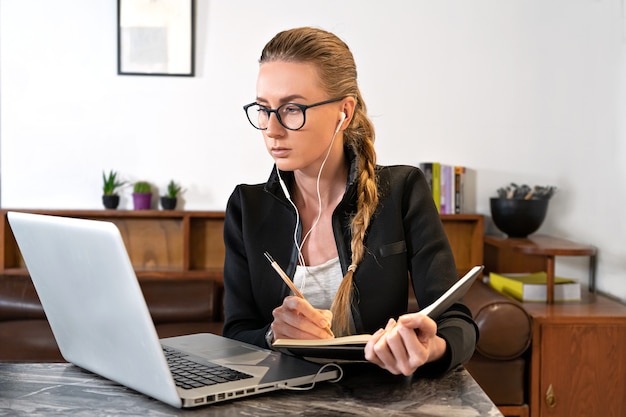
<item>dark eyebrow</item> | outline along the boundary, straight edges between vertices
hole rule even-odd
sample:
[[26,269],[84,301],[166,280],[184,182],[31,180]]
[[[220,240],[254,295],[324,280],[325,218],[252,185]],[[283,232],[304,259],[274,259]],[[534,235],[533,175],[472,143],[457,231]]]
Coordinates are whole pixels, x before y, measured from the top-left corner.
[[[297,94],[293,94],[282,98],[279,101],[280,104],[288,103],[294,101],[292,100],[301,99],[305,99],[305,97],[301,95]],[[267,103],[268,103],[268,100],[267,100],[262,97],[258,97],[257,95],[256,100],[256,102]]]

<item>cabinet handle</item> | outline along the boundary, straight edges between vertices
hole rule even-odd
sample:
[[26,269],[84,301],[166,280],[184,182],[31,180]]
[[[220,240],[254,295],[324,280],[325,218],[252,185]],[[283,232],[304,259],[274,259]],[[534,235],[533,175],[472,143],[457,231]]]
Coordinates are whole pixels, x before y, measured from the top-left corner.
[[552,384],[550,384],[546,392],[545,401],[547,406],[551,408],[555,407],[556,405],[556,398]]

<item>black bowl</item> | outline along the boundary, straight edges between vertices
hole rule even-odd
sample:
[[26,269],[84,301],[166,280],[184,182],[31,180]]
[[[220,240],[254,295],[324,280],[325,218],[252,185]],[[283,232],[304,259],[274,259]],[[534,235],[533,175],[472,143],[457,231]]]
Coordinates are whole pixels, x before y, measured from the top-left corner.
[[521,238],[526,237],[537,230],[541,225],[545,218],[547,211],[549,199],[531,199],[527,200],[521,199],[491,198],[490,204],[492,219],[497,228],[510,237],[517,237]]

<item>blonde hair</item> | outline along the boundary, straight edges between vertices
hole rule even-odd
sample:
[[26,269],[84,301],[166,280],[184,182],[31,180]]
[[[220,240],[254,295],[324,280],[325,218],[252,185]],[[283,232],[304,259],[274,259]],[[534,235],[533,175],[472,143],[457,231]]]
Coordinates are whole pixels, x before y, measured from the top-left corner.
[[302,27],[278,33],[263,49],[259,62],[261,64],[274,61],[305,62],[314,64],[318,70],[323,89],[328,93],[329,97],[353,97],[356,101],[355,111],[351,121],[344,132],[344,143],[353,148],[358,158],[357,209],[351,221],[351,264],[339,287],[331,308],[333,315],[333,332],[337,335],[345,335],[350,333],[351,303],[353,292],[353,276],[356,268],[363,258],[365,253],[364,238],[372,217],[378,204],[378,189],[375,176],[376,154],[374,147],[375,134],[372,122],[367,116],[366,107],[358,87],[356,65],[352,54],[348,46],[334,34],[323,30],[309,27]]

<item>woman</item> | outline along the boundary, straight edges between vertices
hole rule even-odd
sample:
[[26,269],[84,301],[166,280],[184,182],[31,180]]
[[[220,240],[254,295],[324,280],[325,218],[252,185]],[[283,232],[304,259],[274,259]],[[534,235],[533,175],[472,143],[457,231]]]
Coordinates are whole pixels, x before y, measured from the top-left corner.
[[[331,337],[327,329],[330,325],[335,335],[370,333],[374,335],[365,348],[366,359],[395,374],[410,375],[418,369],[432,373],[442,373],[469,359],[475,348],[477,330],[466,307],[458,302],[436,321],[419,313],[407,314],[409,277],[419,305],[429,305],[458,279],[454,259],[422,171],[410,166],[377,166],[374,145],[374,130],[358,87],[356,66],[348,46],[332,33],[312,28],[299,28],[279,33],[266,45],[261,55],[255,102],[244,107],[251,125],[261,130],[268,151],[276,163],[267,183],[237,186],[228,202],[224,228],[226,252],[224,273],[225,291],[225,336],[266,347],[276,338],[306,339]],[[264,252],[269,253],[303,292],[306,300],[292,295],[265,258]]]

